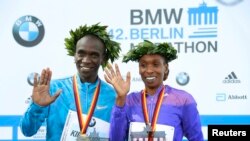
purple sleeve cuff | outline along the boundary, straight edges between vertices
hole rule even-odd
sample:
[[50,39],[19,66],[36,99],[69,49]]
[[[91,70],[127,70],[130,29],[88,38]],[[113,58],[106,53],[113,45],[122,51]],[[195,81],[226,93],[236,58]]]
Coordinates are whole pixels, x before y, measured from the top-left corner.
[[127,105],[122,106],[122,107],[115,105],[113,108],[111,117],[110,134],[110,141],[123,141],[127,138],[128,122],[126,110]]

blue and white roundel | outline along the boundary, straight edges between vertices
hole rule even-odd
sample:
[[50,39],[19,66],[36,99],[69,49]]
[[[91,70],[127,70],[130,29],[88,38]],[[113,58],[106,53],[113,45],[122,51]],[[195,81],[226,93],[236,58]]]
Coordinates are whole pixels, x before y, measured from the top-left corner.
[[22,24],[19,29],[19,34],[22,39],[26,41],[33,41],[38,37],[39,33],[39,31],[37,27],[34,23],[30,22],[26,22]]
[[34,78],[37,73],[37,79],[38,83],[40,79],[40,74],[35,72],[33,72],[29,74],[27,78],[27,81],[29,85],[33,86],[34,84]]
[[179,85],[183,85],[182,86],[187,84],[188,83],[190,79],[188,74],[184,72],[180,72],[176,77],[176,81]]
[[40,43],[44,36],[44,32],[45,34],[43,23],[37,18],[33,16],[27,15],[18,19],[15,23],[13,27],[13,35],[15,40],[21,45],[27,47],[31,47],[35,46]]

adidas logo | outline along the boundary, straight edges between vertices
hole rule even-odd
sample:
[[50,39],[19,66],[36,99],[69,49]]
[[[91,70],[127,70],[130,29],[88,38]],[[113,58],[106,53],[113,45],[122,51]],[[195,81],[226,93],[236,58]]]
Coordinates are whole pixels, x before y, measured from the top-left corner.
[[241,83],[241,81],[239,80],[234,72],[232,72],[226,77],[225,78],[223,81],[223,83]]

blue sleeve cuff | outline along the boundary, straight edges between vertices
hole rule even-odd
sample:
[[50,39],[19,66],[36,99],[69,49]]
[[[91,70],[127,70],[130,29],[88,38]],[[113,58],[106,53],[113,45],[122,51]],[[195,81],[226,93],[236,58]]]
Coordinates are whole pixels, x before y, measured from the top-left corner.
[[35,114],[44,113],[46,111],[48,106],[41,106],[33,102],[32,102],[30,106],[29,111],[32,113],[37,113]]

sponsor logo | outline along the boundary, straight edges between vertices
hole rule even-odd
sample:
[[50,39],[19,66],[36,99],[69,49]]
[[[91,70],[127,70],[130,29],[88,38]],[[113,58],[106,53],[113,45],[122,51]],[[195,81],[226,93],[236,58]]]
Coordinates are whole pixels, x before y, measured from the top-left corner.
[[97,105],[96,108],[97,110],[101,110],[107,108],[107,105],[101,106],[102,105]]
[[[204,2],[203,3],[198,6],[200,7],[193,8],[189,8],[188,11],[188,24],[191,25],[197,26],[197,28],[187,37],[192,38],[213,38],[217,37],[217,27],[214,25],[217,25],[218,21],[218,8],[214,6],[210,7]],[[204,16],[201,16],[202,15]]]
[[216,96],[216,101],[226,101],[226,94],[224,93],[217,93]]
[[216,96],[216,101],[222,101],[237,100],[247,100],[247,95],[241,94],[243,95],[237,94],[231,94],[221,93],[217,93]]
[[188,84],[190,79],[189,75],[185,72],[179,72],[181,73],[177,74],[176,78],[176,82],[180,85],[183,86]]
[[141,40],[166,40],[177,49],[178,53],[218,53],[218,44],[217,37],[218,39],[219,9],[217,6],[209,5],[204,1],[197,6],[183,7],[178,8],[174,7],[162,8],[153,9],[155,8],[147,9],[130,9],[129,13],[130,17],[129,29],[124,29],[121,27],[111,28],[108,33],[116,40],[127,40],[132,41],[130,44],[130,49],[136,48],[135,47],[134,41]]
[[226,6],[233,6],[238,4],[244,0],[218,0],[216,1]]
[[14,38],[16,41],[18,43],[23,46],[28,47],[32,47],[40,43],[44,36],[45,31],[44,28],[43,24],[39,19],[35,17],[30,15],[25,15],[27,16],[20,17],[15,23],[13,27],[13,31],[12,31]]
[[94,127],[96,124],[96,120],[93,118],[92,118],[89,124],[89,127]]
[[33,72],[29,74],[27,78],[27,81],[29,85],[33,86],[34,84],[34,78],[37,73],[38,83],[40,79],[40,75],[38,73],[34,72]]
[[[134,76],[136,77],[131,77],[131,81],[134,82],[142,82],[142,80],[140,76]],[[122,77],[125,81],[126,79],[126,75],[122,75]]]
[[236,74],[232,71],[229,75],[228,73],[228,77],[227,75],[223,81],[223,83],[241,83],[241,81],[237,78]]

